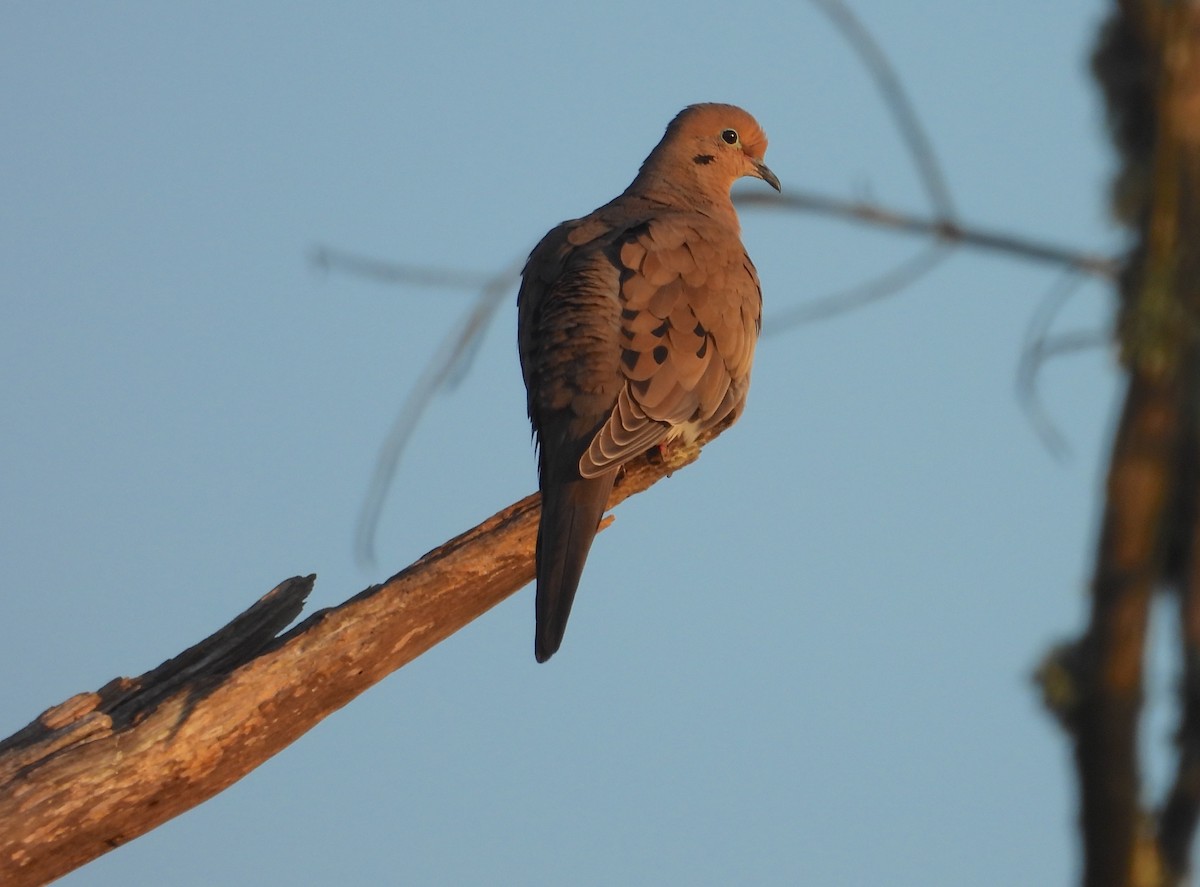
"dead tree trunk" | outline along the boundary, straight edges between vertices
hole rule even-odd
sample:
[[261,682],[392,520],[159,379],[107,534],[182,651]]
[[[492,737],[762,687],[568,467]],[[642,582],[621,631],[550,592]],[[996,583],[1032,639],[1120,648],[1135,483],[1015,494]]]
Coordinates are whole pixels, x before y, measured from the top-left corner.
[[[1115,212],[1136,238],[1120,280],[1121,312],[1116,332],[1129,382],[1111,456],[1101,532],[1093,576],[1090,623],[1083,638],[1059,650],[1043,671],[1048,698],[1073,739],[1080,790],[1085,887],[1139,887],[1184,884],[1190,864],[1190,850],[1200,804],[1200,524],[1200,354],[1200,3],[1157,0],[1120,0],[1100,36],[1093,67],[1107,99],[1109,121],[1121,161],[1113,191]],[[1180,642],[1185,679],[1181,687],[1178,776],[1168,798],[1156,809],[1143,809],[1136,739],[1142,699],[1145,631],[1155,590],[1177,592],[1183,615]]]

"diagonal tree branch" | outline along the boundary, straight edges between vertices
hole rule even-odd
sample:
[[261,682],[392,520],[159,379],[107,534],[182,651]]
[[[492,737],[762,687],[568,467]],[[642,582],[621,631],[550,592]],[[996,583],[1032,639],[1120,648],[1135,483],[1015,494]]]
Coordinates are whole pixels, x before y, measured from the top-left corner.
[[[540,505],[535,493],[429,553],[381,585],[369,588],[338,606],[320,611],[281,636],[277,633],[299,613],[316,577],[290,578],[216,634],[139,678],[121,678],[55,706],[0,744],[0,885],[20,887],[43,884],[134,838],[211,797],[254,769],[350,700],[527,584],[534,575],[533,555]],[[699,456],[699,445],[673,454],[670,467],[641,459],[629,464],[610,497],[610,508]]]

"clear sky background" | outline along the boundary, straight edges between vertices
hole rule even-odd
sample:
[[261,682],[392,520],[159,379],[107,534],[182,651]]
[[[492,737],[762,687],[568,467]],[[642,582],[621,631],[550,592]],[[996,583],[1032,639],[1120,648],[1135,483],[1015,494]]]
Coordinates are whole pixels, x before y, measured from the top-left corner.
[[[927,210],[921,185],[865,70],[824,18],[805,2],[445,3],[437,4],[9,3],[0,8],[0,305],[0,551],[6,575],[0,638],[0,736],[71,695],[150,668],[211,633],[288,575],[318,573],[311,607],[334,605],[534,489],[536,476],[515,349],[515,291],[506,301],[460,388],[437,399],[410,445],[382,519],[376,569],[355,563],[352,534],[378,448],[401,402],[473,294],[398,288],[312,269],[306,254],[316,244],[483,273],[504,267],[560,220],[584,214],[622,190],[678,109],[695,101],[735,101],[756,115],[772,139],[767,159],[785,186]],[[359,698],[219,797],[65,878],[69,885],[628,884],[1012,885],[1069,883],[1077,869],[1074,784],[1067,745],[1040,707],[1028,677],[1047,646],[1080,628],[1117,378],[1105,348],[1050,363],[1040,376],[1046,403],[1073,450],[1057,462],[1037,438],[1013,391],[1026,329],[1056,270],[963,249],[921,283],[874,307],[763,340],[746,415],[693,466],[622,506],[591,555],[561,653],[536,666],[530,587]],[[890,54],[928,128],[964,221],[1092,250],[1116,251],[1122,235],[1107,219],[1108,143],[1086,60],[1106,3],[857,2],[854,7]],[[921,242],[818,218],[746,211],[743,235],[762,277],[767,318],[859,281],[919,249]],[[1055,324],[1059,331],[1105,329],[1114,298],[1095,283],[1081,288]],[[1151,736],[1153,774],[1168,759],[1159,734]]]

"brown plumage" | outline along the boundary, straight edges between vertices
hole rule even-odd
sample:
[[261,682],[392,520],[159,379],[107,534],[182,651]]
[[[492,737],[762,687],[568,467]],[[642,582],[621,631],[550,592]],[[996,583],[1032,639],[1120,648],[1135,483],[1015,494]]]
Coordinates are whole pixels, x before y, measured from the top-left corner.
[[627,190],[586,217],[559,224],[534,248],[525,267],[518,299],[518,343],[529,414],[538,443],[542,515],[538,533],[535,656],[542,663],[559,648],[582,570],[620,465],[656,446],[679,438],[689,443],[706,429],[735,420],[743,409],[761,317],[761,295],[756,271],[741,242],[739,224],[728,191],[741,176],[756,176],[779,190],[779,182],[763,162],[767,138],[750,114],[732,105],[699,103],[677,114]]

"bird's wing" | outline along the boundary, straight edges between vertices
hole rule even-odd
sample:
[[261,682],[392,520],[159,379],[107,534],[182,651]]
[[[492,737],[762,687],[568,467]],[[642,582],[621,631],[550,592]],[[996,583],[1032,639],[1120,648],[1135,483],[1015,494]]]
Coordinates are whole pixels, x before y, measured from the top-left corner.
[[757,275],[735,231],[698,213],[665,213],[624,230],[605,250],[610,263],[618,269],[618,368],[623,381],[610,414],[580,458],[579,469],[583,477],[595,477],[665,440],[682,425],[693,435],[738,416],[744,403],[761,316],[761,295]]

